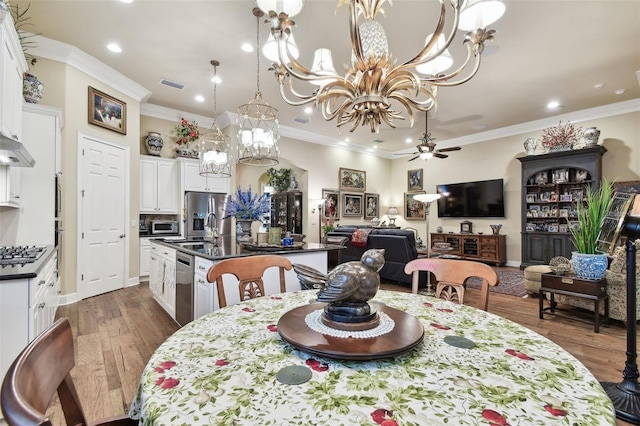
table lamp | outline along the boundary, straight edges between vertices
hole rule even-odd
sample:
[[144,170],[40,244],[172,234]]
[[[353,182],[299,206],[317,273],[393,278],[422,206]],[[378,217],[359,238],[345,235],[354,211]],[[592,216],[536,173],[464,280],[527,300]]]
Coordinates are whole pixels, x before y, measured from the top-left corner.
[[393,206],[387,210],[386,214],[389,219],[389,226],[395,226],[395,221],[399,213],[397,207]]
[[[427,247],[427,258],[430,258],[430,247],[431,245],[429,239],[429,218],[430,206],[432,202],[440,198],[441,198],[441,194],[418,194],[413,197],[413,199],[422,202],[424,207],[426,226],[426,233],[424,241]],[[427,293],[431,295],[431,285],[430,278],[431,274],[429,272],[427,275]]]

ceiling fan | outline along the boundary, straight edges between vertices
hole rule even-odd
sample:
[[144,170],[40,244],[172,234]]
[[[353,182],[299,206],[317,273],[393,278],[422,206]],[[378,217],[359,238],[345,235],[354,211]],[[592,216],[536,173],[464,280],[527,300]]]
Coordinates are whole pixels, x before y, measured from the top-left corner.
[[[441,153],[445,152],[456,151],[463,149],[458,146],[440,149],[436,149],[435,138],[431,138],[431,133],[428,132],[428,112],[425,115],[425,133],[418,139],[422,142],[416,146],[417,150],[409,155],[416,155],[407,161],[412,161],[418,158],[421,158],[427,160],[433,157],[444,159],[449,156]],[[406,153],[404,154],[394,154],[397,155],[407,155]]]

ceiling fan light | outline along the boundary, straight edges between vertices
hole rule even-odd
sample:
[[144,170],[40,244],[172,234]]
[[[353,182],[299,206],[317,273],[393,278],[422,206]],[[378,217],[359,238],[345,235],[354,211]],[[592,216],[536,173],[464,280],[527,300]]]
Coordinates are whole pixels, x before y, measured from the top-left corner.
[[266,14],[273,10],[278,13],[282,12],[287,13],[290,18],[300,13],[304,5],[304,0],[256,0],[256,5]]
[[459,29],[469,31],[479,28],[485,28],[500,19],[506,10],[504,3],[500,0],[467,0],[463,6],[460,13],[458,27]]
[[433,158],[433,153],[429,152],[424,152],[419,155],[420,158],[424,160],[428,160],[432,158]]
[[[276,63],[280,63],[278,51],[278,44],[275,39],[272,33],[270,33],[267,40],[262,48],[262,52],[265,57],[272,62]],[[298,59],[299,55],[299,50],[296,44],[294,39],[293,34],[288,34],[282,33],[286,40],[286,44],[289,55],[291,57],[294,59]]]

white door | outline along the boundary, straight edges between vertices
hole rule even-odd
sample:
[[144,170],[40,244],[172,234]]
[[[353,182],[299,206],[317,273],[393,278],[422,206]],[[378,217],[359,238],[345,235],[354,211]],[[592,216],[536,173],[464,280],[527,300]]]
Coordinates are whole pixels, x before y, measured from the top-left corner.
[[125,148],[81,136],[80,141],[80,180],[79,184],[81,209],[79,256],[81,260],[80,269],[81,273],[79,287],[81,298],[86,298],[118,289],[124,288],[126,279],[125,261],[128,257],[127,230],[128,193],[126,189],[127,179],[127,153]]

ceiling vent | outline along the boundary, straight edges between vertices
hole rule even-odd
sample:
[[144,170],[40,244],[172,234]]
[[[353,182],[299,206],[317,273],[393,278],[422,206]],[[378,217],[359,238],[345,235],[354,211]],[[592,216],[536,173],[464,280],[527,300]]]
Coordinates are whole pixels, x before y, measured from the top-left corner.
[[306,116],[299,116],[295,118],[294,121],[304,124],[306,124],[310,123],[311,120],[310,117]]
[[180,90],[184,89],[185,85],[186,84],[176,82],[169,80],[165,79],[161,79],[160,82],[160,84],[175,88]]

